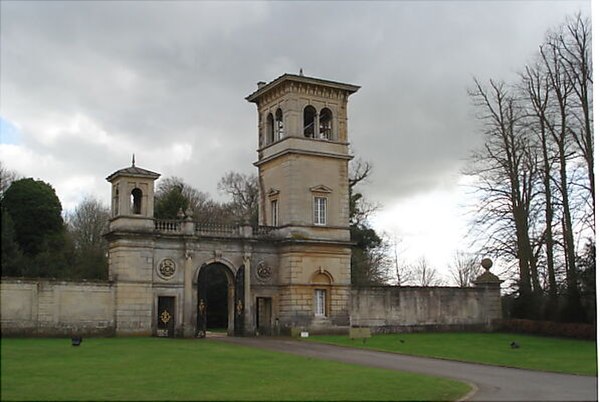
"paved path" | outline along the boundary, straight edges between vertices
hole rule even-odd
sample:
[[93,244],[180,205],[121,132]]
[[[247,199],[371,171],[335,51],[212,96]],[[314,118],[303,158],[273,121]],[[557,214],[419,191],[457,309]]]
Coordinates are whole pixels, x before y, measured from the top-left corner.
[[455,379],[475,385],[476,391],[469,395],[469,400],[478,401],[596,401],[598,397],[597,386],[597,377],[558,374],[451,361],[402,355],[397,354],[350,348],[278,338],[268,338],[264,337],[250,338],[226,337],[218,340],[225,342],[311,357],[395,370],[407,371]]

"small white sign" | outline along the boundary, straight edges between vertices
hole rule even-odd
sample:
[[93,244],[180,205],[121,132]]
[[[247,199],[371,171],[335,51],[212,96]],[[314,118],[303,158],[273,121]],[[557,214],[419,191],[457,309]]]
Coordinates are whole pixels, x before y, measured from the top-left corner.
[[309,332],[305,331],[302,331],[300,334],[301,338],[308,338],[309,336]]

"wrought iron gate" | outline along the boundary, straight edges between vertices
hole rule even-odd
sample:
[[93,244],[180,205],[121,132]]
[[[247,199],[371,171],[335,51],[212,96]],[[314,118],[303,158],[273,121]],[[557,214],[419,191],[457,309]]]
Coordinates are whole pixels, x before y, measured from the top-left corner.
[[238,269],[235,278],[235,294],[234,298],[235,302],[234,329],[234,336],[244,336],[244,268],[243,266]]
[[198,281],[198,295],[197,314],[196,337],[206,337],[207,321],[207,293],[208,285],[207,281],[208,271],[207,267],[203,267],[200,271]]

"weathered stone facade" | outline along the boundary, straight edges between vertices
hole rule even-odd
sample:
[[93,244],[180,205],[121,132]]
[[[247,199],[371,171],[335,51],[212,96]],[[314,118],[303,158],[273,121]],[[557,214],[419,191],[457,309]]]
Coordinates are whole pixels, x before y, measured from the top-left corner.
[[3,278],[0,284],[0,311],[2,335],[55,336],[69,336],[73,334],[106,336],[115,335],[115,288],[110,284],[103,282],[73,282],[46,280]]
[[[157,305],[155,301],[158,295],[172,295],[183,301],[181,293],[160,289],[155,290],[140,287],[122,286],[122,295],[131,292],[126,303],[118,299],[115,285],[101,282],[66,282],[62,281],[4,279],[0,285],[0,293],[2,298],[1,325],[3,335],[51,336],[67,336],[75,334],[105,336],[117,334],[117,316],[121,321],[119,334],[151,335],[156,333],[157,315]],[[469,288],[437,287],[430,288],[378,286],[374,287],[352,288],[350,296],[350,320],[352,326],[367,327],[374,333],[385,333],[442,330],[492,330],[493,320],[501,317],[499,292],[497,287],[478,286]],[[305,323],[311,321],[313,304],[312,295],[301,288],[289,291],[293,297],[280,297],[275,285],[258,290],[257,295],[277,299],[279,304],[299,303],[306,313]],[[347,332],[347,326],[319,326],[318,322],[312,328],[301,324],[303,320],[297,320],[296,328],[307,329],[312,333],[327,332]],[[333,311],[345,309],[346,294],[340,295],[337,288],[324,286],[331,291],[330,302]],[[176,322],[183,323],[184,306],[177,305],[182,314],[175,317]],[[178,325],[176,333],[179,337],[184,334],[183,325]],[[280,305],[274,305],[273,310],[278,312]],[[120,310],[114,307],[121,303]]]
[[134,166],[116,171],[108,177],[112,190],[112,217],[107,237],[109,244],[109,284],[64,283],[2,280],[2,333],[41,334],[79,332],[124,335],[203,336],[212,306],[208,302],[208,270],[219,270],[227,278],[227,333],[239,335],[290,333],[295,327],[313,332],[341,332],[353,325],[370,326],[381,330],[419,325],[452,324],[488,324],[492,318],[499,318],[499,281],[491,277],[473,289],[444,288],[426,289],[385,288],[352,289],[350,279],[351,246],[349,224],[348,161],[352,158],[348,151],[347,98],[358,90],[357,86],[295,75],[285,74],[268,84],[260,83],[257,91],[245,98],[258,106],[258,132],[259,226],[226,226],[194,221],[189,210],[176,220],[154,220],[154,184],[160,174]]
[[439,287],[406,287],[378,286],[374,287],[354,288],[352,292],[352,325],[371,328],[371,332],[378,333],[387,333],[437,330],[441,331],[464,330],[491,330],[493,326],[493,320],[501,317],[501,310],[499,294],[499,289],[488,288],[479,286],[467,288]]
[[[350,268],[350,249],[348,183],[348,162],[351,158],[348,151],[346,106],[349,95],[359,90],[357,86],[301,76],[285,74],[268,84],[260,84],[257,90],[245,99],[258,105],[258,161],[260,198],[259,227],[242,226],[232,227],[213,225],[207,222],[194,222],[191,216],[172,221],[160,221],[153,218],[154,183],[160,174],[134,166],[119,170],[106,178],[112,185],[112,217],[109,232],[109,277],[115,286],[116,334],[156,334],[162,324],[171,323],[175,334],[186,336],[202,335],[211,306],[206,303],[202,271],[206,267],[220,267],[227,276],[228,332],[249,335],[262,328],[268,333],[275,329],[284,333],[295,327],[322,329],[349,326]],[[166,260],[168,275],[161,271]]]

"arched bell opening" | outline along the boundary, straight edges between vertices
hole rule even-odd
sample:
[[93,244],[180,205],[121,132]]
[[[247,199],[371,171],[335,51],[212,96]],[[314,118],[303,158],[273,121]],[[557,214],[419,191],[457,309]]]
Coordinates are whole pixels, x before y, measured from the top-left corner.
[[138,215],[142,213],[142,195],[143,195],[142,191],[138,188],[134,188],[131,192],[131,211],[133,214]]

